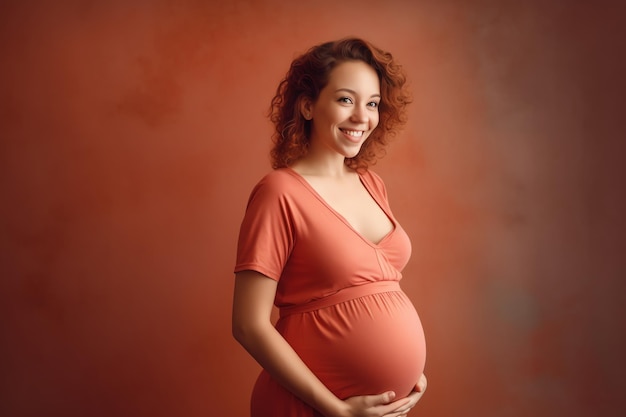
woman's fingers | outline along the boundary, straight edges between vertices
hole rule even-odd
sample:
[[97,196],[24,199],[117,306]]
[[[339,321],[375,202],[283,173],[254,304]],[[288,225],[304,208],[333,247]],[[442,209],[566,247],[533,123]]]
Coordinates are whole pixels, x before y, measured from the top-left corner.
[[[393,402],[396,396],[394,392],[389,391],[382,394],[359,396],[349,398],[345,401],[350,404],[354,411],[354,415],[363,416],[381,417],[386,416],[411,401],[405,398]],[[390,414],[390,417],[398,417],[400,413]]]
[[415,389],[411,394],[404,398],[395,400],[396,394],[391,391],[376,395],[370,395],[353,397],[346,400],[356,411],[356,415],[369,416],[396,417],[405,417],[408,413],[418,402],[426,389],[427,383],[426,377],[422,375],[416,384]]
[[423,373],[420,378],[415,387],[415,391],[423,393],[426,390],[427,386],[427,379],[425,375]]
[[[400,416],[407,413],[416,405],[418,401],[421,396],[421,393],[413,392],[403,400],[409,400],[402,404],[398,404],[399,406],[393,409],[391,413],[389,413],[390,417],[396,415]],[[401,403],[399,401],[395,403]]]
[[409,400],[407,403],[395,409],[390,413],[385,415],[385,417],[402,417],[406,415],[417,403],[423,395],[427,387],[427,381],[426,377],[423,373],[419,380],[416,384],[415,389],[410,395],[405,398]]
[[396,395],[393,391],[389,391],[384,393],[375,395],[369,395],[354,397],[352,398],[358,398],[362,399],[364,406],[369,407],[375,407],[387,405],[391,403],[395,399]]

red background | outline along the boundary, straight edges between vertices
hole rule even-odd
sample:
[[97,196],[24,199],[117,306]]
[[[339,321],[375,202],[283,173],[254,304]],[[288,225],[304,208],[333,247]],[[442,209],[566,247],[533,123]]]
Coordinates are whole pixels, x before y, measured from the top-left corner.
[[237,231],[251,186],[269,169],[267,154],[271,127],[264,116],[274,90],[293,57],[315,43],[350,35],[361,36],[392,52],[407,70],[414,95],[409,124],[375,168],[386,180],[394,210],[412,238],[415,253],[405,272],[404,287],[420,312],[427,334],[429,391],[412,416],[616,416],[624,410],[624,250],[625,55],[623,49],[625,8],[616,2],[530,1],[304,1],[259,0],[106,2],[78,1],[2,1],[0,8],[0,188],[0,271],[1,277],[0,414],[4,416],[247,416],[248,395],[259,368],[230,336],[232,273]]

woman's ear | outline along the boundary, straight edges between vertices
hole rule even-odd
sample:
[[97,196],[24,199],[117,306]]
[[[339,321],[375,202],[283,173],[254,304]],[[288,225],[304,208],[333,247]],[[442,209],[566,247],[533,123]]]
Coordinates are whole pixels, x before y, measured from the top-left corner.
[[306,120],[312,120],[313,116],[312,109],[312,104],[311,100],[307,98],[303,98],[300,102],[300,110],[302,117]]

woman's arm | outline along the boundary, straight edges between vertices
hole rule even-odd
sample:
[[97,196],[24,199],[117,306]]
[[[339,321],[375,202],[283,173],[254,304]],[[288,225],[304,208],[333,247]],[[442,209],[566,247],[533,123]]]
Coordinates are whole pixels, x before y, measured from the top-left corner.
[[232,324],[233,336],[273,378],[305,402],[328,417],[370,417],[401,415],[402,413],[393,413],[400,408],[404,408],[412,401],[408,398],[392,402],[396,394],[389,392],[378,395],[356,397],[343,401],[334,395],[311,371],[292,348],[273,326],[270,320],[277,282],[255,271],[243,271],[236,274],[233,305]]

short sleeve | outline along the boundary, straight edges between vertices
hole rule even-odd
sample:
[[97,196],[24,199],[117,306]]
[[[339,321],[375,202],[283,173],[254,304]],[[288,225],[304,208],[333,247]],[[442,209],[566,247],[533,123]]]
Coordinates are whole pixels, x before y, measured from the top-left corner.
[[294,235],[291,211],[284,185],[277,176],[270,174],[264,178],[255,186],[250,195],[240,230],[238,241],[236,263],[234,272],[249,270],[256,271],[278,281],[293,247]]

